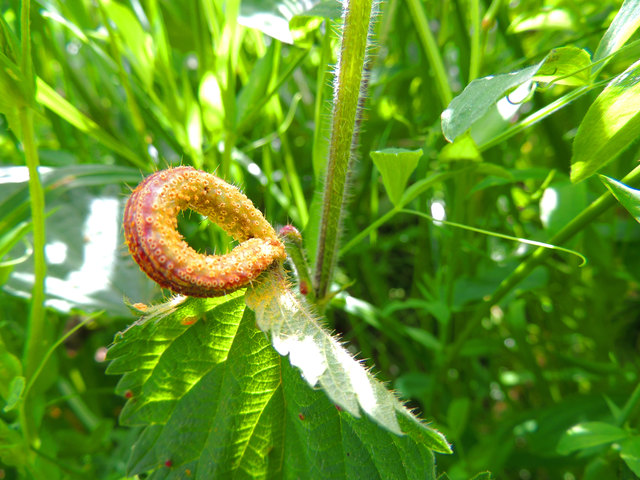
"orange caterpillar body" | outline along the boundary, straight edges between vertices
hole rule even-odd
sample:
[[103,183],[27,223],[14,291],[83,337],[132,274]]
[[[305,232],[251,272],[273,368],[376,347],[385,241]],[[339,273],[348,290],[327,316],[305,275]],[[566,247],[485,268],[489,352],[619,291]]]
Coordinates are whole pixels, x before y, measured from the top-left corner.
[[[223,295],[248,285],[273,263],[286,259],[285,250],[276,233],[269,223],[248,198],[237,189],[215,176],[189,167],[178,167],[157,172],[146,178],[133,192],[126,205],[124,215],[124,226],[125,240],[134,259],[146,274],[163,287],[181,294],[198,297],[210,297]],[[241,244],[225,255],[208,255],[200,254],[187,244],[177,228],[177,216],[180,210],[191,209],[206,216],[222,228]]]

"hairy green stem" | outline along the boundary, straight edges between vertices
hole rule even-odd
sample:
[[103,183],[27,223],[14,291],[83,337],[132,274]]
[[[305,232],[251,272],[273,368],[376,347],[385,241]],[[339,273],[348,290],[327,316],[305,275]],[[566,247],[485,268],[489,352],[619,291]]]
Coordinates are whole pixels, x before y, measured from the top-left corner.
[[316,268],[314,274],[316,294],[319,299],[324,298],[328,291],[337,259],[339,233],[345,199],[345,193],[350,163],[355,153],[357,134],[357,125],[366,89],[366,56],[368,37],[375,3],[371,0],[349,0],[344,3],[342,40],[334,87],[334,98],[328,163],[327,164],[317,252]]
[[[501,283],[491,296],[476,309],[474,315],[467,323],[448,352],[447,364],[453,360],[466,341],[478,327],[485,316],[489,314],[491,307],[498,303],[517,285],[523,280],[553,252],[544,247],[539,247],[506,278]],[[608,191],[599,197],[548,241],[552,245],[561,245],[581,231],[605,211],[616,203],[615,199]],[[640,183],[640,165],[622,179],[623,183],[632,186]]]

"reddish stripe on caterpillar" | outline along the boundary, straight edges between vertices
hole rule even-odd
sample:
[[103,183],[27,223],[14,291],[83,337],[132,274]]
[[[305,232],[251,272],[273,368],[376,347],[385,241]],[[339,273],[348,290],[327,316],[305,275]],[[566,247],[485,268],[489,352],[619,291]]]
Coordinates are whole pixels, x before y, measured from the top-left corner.
[[[223,295],[248,285],[273,263],[277,261],[282,262],[286,257],[285,250],[274,229],[248,198],[237,189],[215,176],[189,167],[178,167],[156,172],[142,181],[132,193],[126,204],[123,223],[126,243],[133,258],[147,275],[163,287],[181,294],[198,297],[210,297]],[[177,228],[177,214],[184,209],[191,209],[208,217],[241,243],[226,255],[210,255],[200,254],[187,244]]]

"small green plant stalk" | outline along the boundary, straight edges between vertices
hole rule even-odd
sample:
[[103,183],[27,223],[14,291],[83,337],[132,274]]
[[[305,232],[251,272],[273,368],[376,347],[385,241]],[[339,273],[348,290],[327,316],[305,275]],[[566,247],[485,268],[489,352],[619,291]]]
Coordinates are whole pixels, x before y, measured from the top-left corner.
[[[34,277],[29,318],[27,329],[26,342],[23,354],[23,365],[25,378],[29,383],[43,363],[43,352],[48,345],[45,333],[44,288],[46,269],[44,250],[45,243],[44,194],[38,171],[39,161],[34,129],[32,104],[35,93],[35,86],[32,63],[30,29],[30,1],[23,1],[21,8],[21,60],[20,65],[24,82],[22,86],[23,101],[18,102],[18,115],[20,130],[20,136],[24,151],[25,160],[29,173],[29,188],[31,212],[33,227]],[[19,417],[24,437],[28,445],[32,447],[37,444],[37,434],[35,430],[36,420],[28,402],[30,400],[26,395],[19,407]]]
[[367,52],[369,45],[373,19],[377,10],[377,2],[372,0],[343,0],[343,21],[341,45],[335,74],[333,108],[328,162],[325,177],[321,218],[314,278],[315,293],[320,302],[326,297],[330,286],[338,255],[338,246],[340,227],[344,209],[348,176],[357,146],[358,124],[361,118],[361,110],[366,93],[367,79]]
[[310,271],[303,245],[302,237],[299,231],[291,225],[286,225],[279,230],[279,238],[283,241],[287,255],[294,267],[297,275],[298,283],[298,289],[300,294],[306,297],[311,304],[315,304],[315,293],[312,287]]

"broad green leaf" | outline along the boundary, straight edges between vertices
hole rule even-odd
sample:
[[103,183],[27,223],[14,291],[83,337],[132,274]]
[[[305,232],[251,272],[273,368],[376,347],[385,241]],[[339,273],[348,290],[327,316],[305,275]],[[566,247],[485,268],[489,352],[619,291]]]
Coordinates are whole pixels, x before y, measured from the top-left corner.
[[388,195],[394,205],[398,205],[405,191],[408,179],[415,169],[423,153],[422,149],[414,150],[410,150],[395,148],[391,148],[369,153],[374,163],[382,175],[383,182]]
[[442,434],[422,423],[406,409],[394,394],[378,381],[357,361],[322,326],[301,297],[287,287],[285,271],[272,271],[247,291],[246,304],[255,312],[258,326],[264,331],[270,333],[274,348],[283,356],[289,355],[290,364],[300,369],[303,377],[312,388],[319,385],[333,402],[357,418],[362,411],[381,426],[396,434],[409,433],[400,427],[400,418],[413,425],[412,430],[418,431],[428,447],[440,452],[449,453],[451,449]]
[[461,94],[454,98],[446,109],[441,113],[441,123],[444,136],[451,142],[464,133],[492,107],[497,101],[505,96],[508,92],[532,79],[535,74],[544,62],[544,60],[538,64],[513,72],[489,76],[474,80],[465,88]]
[[591,58],[589,54],[586,50],[572,46],[568,46],[555,49],[551,51],[538,71],[535,75],[533,79],[543,82],[572,86],[580,86],[589,84],[590,78],[590,72]]
[[621,443],[620,457],[623,459],[631,471],[640,478],[640,436],[634,436]]
[[623,429],[614,425],[603,422],[586,422],[575,425],[566,431],[560,439],[557,446],[557,452],[563,455],[566,455],[576,451],[581,450],[622,440],[629,437],[629,433]]
[[267,336],[256,328],[256,317],[244,304],[243,291],[213,299],[176,297],[163,304],[142,308],[143,316],[123,333],[118,334],[108,353],[108,373],[122,375],[116,391],[129,399],[121,414],[121,423],[146,426],[134,446],[128,466],[128,476],[150,471],[152,478],[187,478],[198,479],[221,478],[435,478],[429,437],[421,426],[406,416],[399,417],[399,426],[407,435],[398,436],[387,431],[365,417],[358,419],[328,400],[324,392],[310,388],[297,370],[290,367],[271,347]]
[[606,176],[600,175],[601,180],[622,206],[640,223],[640,191],[629,187],[614,179]]
[[604,166],[612,161],[640,135],[640,111],[637,107],[640,103],[640,61],[637,61],[621,74],[616,77],[601,93],[590,107],[580,125],[573,143],[573,155],[571,163],[571,179],[574,183],[586,179]]
[[[462,93],[453,99],[449,105],[441,114],[441,124],[443,133],[447,140],[451,142],[464,133],[475,124],[481,127],[487,126],[480,122],[496,103],[515,89],[533,80],[540,80],[546,82],[555,81],[562,84],[571,85],[582,85],[588,83],[589,77],[587,68],[590,64],[589,54],[584,50],[574,47],[562,47],[551,51],[544,59],[537,64],[514,72],[496,75],[492,75],[474,80],[466,86]],[[477,133],[473,135],[477,143],[483,144],[481,137],[488,134],[478,135]]]
[[[601,60],[615,52],[630,38],[640,25],[640,1],[636,0],[625,0],[617,14],[604,35],[601,39],[594,55],[594,62]],[[595,77],[600,70],[606,65],[606,61],[594,66],[593,75]]]

